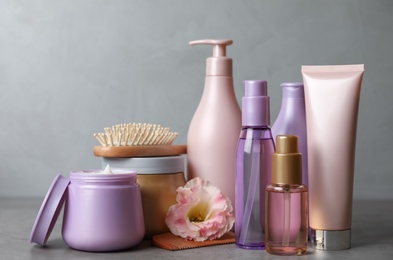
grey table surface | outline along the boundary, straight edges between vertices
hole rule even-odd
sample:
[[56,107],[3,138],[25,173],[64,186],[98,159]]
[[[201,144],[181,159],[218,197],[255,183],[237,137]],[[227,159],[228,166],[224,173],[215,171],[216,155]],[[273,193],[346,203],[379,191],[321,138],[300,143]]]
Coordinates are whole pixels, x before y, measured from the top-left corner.
[[270,255],[262,250],[247,250],[239,249],[233,244],[175,251],[169,251],[151,246],[150,241],[146,240],[134,248],[126,251],[106,253],[94,253],[78,251],[70,248],[63,241],[61,235],[61,216],[59,219],[45,247],[29,243],[29,238],[32,227],[41,203],[43,199],[9,198],[0,198],[0,259],[82,259],[86,260],[91,259],[97,260],[102,259],[179,259],[183,258],[190,259],[287,259],[295,258],[302,259],[393,259],[393,201],[355,201],[353,208],[352,249],[340,251],[320,251],[309,248],[308,253],[302,256],[284,257]]

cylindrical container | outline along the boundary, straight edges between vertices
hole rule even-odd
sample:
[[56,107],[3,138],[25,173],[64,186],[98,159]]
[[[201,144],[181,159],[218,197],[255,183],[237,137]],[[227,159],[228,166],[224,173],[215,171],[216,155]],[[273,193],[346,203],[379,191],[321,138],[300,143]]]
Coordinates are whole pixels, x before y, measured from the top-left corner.
[[307,248],[308,220],[308,206],[307,187],[302,184],[302,156],[298,151],[298,141],[297,136],[291,135],[278,135],[276,138],[276,152],[272,157],[272,183],[266,187],[266,245],[266,252],[279,255],[300,255],[306,252]]
[[307,150],[307,136],[306,113],[305,108],[304,87],[302,82],[287,82],[281,84],[282,90],[282,100],[280,112],[271,129],[274,141],[277,135],[295,135],[298,137],[299,151],[302,155],[302,179],[303,184],[308,185],[308,166],[307,157],[308,159]]
[[137,171],[138,175],[138,182],[141,188],[145,228],[145,238],[150,238],[154,235],[169,232],[169,230],[165,223],[165,217],[170,206],[176,204],[176,189],[180,186],[184,186],[186,182],[184,174],[184,156],[166,156],[164,157],[150,157],[128,158],[113,158],[103,157],[102,164],[103,169],[108,164],[114,169],[131,169]]
[[265,249],[265,243],[264,234],[265,200],[264,193],[266,185],[271,183],[271,157],[275,149],[270,128],[270,107],[269,98],[267,95],[267,81],[254,80],[256,81],[245,81],[245,95],[242,100],[242,106],[243,114],[242,121],[243,127],[240,134],[237,151],[236,168],[236,204],[235,238],[237,246],[244,249]]
[[357,65],[317,66],[302,66],[302,73],[304,82],[306,107],[309,183],[310,225],[312,232],[312,242],[316,249],[325,250],[343,250],[351,247],[352,205],[357,123],[361,86],[364,70],[364,64]]
[[140,188],[136,181],[137,177],[136,173],[124,172],[121,173],[114,171],[114,174],[98,174],[91,171],[80,171],[78,172],[71,172],[70,177],[71,181],[65,196],[65,205],[62,232],[64,241],[71,247],[75,249],[87,251],[113,251],[127,249],[137,244],[143,239],[144,233],[144,224]]

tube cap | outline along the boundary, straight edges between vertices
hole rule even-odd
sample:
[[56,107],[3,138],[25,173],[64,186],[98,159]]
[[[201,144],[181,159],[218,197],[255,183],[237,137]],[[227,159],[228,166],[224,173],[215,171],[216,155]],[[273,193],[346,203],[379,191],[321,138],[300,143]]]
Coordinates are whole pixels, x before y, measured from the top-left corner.
[[213,45],[213,57],[208,58],[206,64],[206,76],[232,76],[232,59],[227,57],[226,56],[226,46],[232,45],[233,41],[228,39],[226,40],[219,40],[206,39],[202,40],[198,40],[189,42],[190,46],[204,44],[209,45]]
[[311,229],[311,238],[312,246],[319,250],[332,251],[349,249],[351,246],[351,229],[345,230],[319,230]]
[[272,156],[272,183],[277,184],[295,184],[302,185],[302,155],[298,151],[298,137],[294,135],[276,135],[276,152]]
[[270,99],[267,95],[267,81],[259,80],[245,80],[245,94],[242,100],[242,126],[266,126],[270,125]]

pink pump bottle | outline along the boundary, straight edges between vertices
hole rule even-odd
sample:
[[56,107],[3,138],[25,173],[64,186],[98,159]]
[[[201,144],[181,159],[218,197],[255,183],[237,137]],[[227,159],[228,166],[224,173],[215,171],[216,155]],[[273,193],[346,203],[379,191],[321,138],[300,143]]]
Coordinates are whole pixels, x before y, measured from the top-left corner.
[[238,136],[241,129],[241,112],[235,96],[233,83],[232,70],[232,59],[226,56],[226,46],[231,45],[233,40],[200,40],[190,42],[190,45],[207,44],[213,46],[213,57],[208,58],[206,64],[206,72],[205,85],[201,100],[189,126],[187,145],[188,175],[189,180],[196,177],[200,177],[208,180],[214,185],[218,187],[225,195],[229,197],[233,205],[235,200],[235,165]]

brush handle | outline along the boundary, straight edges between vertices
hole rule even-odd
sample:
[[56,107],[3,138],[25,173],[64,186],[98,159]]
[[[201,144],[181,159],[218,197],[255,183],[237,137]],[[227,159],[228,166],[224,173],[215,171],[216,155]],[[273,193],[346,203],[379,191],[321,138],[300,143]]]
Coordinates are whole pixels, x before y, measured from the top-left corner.
[[210,246],[226,244],[230,244],[235,242],[235,236],[233,232],[228,232],[224,234],[220,237],[216,239],[212,240],[207,240],[200,242],[193,241],[191,240],[187,240],[179,236],[176,236],[169,232],[170,233],[165,233],[156,235],[152,237],[151,242],[153,246],[164,249],[174,251],[179,250],[196,248]]
[[182,154],[187,154],[187,145],[152,145],[150,146],[111,146],[113,147],[95,146],[94,149],[94,155],[97,157],[109,157],[113,158],[115,157],[119,158],[140,157],[166,156],[170,156]]

